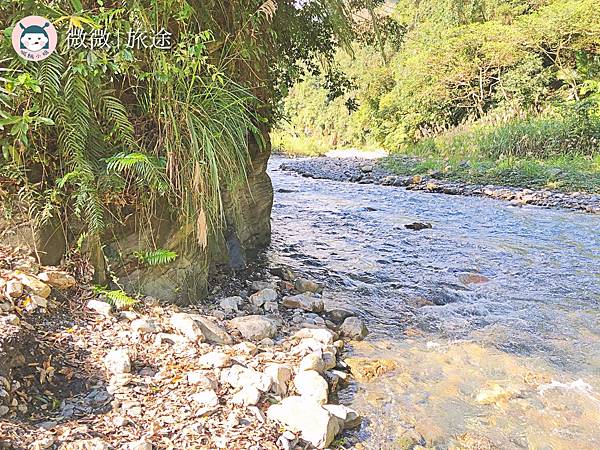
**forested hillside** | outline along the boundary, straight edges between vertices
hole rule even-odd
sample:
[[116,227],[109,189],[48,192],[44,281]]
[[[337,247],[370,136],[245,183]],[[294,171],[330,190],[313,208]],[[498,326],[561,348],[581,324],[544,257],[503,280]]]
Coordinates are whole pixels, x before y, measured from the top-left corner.
[[337,62],[348,74],[352,87],[343,98],[328,99],[323,81],[317,77],[309,77],[293,88],[283,107],[284,117],[292,117],[291,122],[283,120],[277,142],[288,149],[305,148],[317,153],[334,147],[376,145],[394,152],[405,152],[446,157],[490,159],[498,162],[509,157],[548,158],[571,156],[571,166],[598,168],[600,69],[600,14],[594,0],[524,0],[424,1],[402,0],[395,5],[383,5],[377,11],[395,23],[396,27],[384,27],[378,39],[367,39],[355,43],[354,59],[346,54],[338,53]]

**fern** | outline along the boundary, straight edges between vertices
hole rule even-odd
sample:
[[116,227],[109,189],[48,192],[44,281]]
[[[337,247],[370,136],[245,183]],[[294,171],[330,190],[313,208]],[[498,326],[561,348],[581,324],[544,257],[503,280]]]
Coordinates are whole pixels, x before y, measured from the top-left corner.
[[122,290],[108,290],[100,286],[94,286],[93,290],[96,294],[104,296],[106,298],[106,302],[110,304],[114,308],[118,310],[123,309],[128,309],[133,307],[139,303],[137,299],[132,297]]
[[154,251],[147,251],[135,252],[134,255],[137,258],[141,264],[152,266],[159,266],[171,263],[178,257],[177,253],[164,249],[158,249]]

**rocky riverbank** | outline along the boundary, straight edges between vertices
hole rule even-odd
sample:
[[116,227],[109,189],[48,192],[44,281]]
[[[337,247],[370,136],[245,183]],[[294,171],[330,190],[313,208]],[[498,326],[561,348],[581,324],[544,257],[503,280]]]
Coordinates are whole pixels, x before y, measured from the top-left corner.
[[364,184],[377,184],[389,186],[403,187],[411,190],[454,195],[479,196],[492,198],[511,202],[514,206],[533,205],[544,207],[563,208],[591,213],[600,214],[600,195],[579,192],[567,193],[550,190],[537,190],[491,185],[474,185],[445,180],[442,173],[434,173],[427,176],[406,176],[394,175],[382,165],[380,160],[366,160],[358,158],[323,158],[298,159],[281,165],[282,170],[292,171],[306,177]]
[[[329,447],[343,431],[361,425],[361,418],[353,409],[334,403],[335,391],[351,377],[351,369],[344,359],[346,340],[363,339],[368,331],[360,319],[343,310],[324,311],[321,285],[277,267],[268,280],[251,281],[240,295],[218,298],[212,303],[184,309],[162,304],[156,299],[142,298],[134,309],[120,310],[75,280],[69,273],[50,267],[38,267],[31,258],[4,247],[0,277],[0,382],[0,448],[74,450],[78,449],[227,448],[263,448],[280,449]],[[357,373],[371,362],[348,358]]]

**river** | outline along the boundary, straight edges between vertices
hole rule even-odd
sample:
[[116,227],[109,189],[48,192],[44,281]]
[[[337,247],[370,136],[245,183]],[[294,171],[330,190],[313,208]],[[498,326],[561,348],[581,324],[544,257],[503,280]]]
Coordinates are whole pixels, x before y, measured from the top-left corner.
[[[456,448],[545,449],[600,449],[600,216],[534,207],[517,207],[492,199],[415,192],[400,188],[310,179],[278,169],[284,158],[274,157],[269,164],[274,187],[273,242],[268,257],[275,263],[287,265],[325,283],[325,304],[355,310],[365,321],[371,333],[365,341],[352,346],[354,355],[395,360],[398,369],[369,383],[353,383],[339,395],[342,402],[349,404],[367,417],[357,435],[364,449],[405,449],[422,439],[437,449]],[[416,221],[432,223],[432,228],[420,231],[407,230],[404,225]]]

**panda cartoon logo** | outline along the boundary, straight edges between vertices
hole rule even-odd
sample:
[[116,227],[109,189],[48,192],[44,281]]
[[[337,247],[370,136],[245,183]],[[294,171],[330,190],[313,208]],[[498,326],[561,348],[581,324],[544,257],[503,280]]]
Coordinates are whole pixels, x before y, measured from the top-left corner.
[[57,35],[56,30],[49,20],[38,16],[28,16],[19,21],[15,26],[12,33],[12,39],[13,47],[18,54],[23,58],[32,61],[39,61],[45,59],[55,50],[57,43]]

